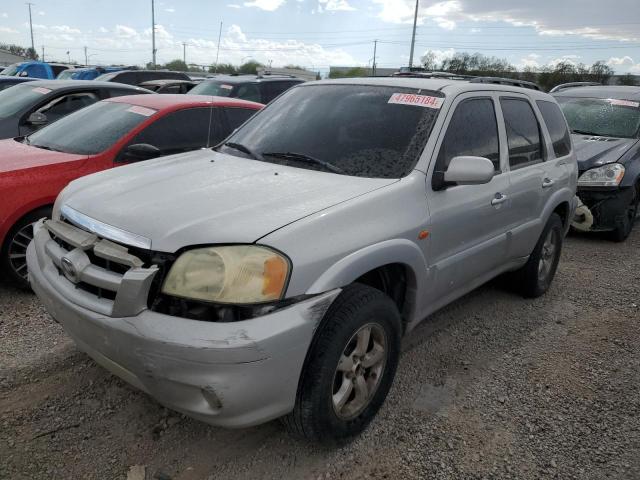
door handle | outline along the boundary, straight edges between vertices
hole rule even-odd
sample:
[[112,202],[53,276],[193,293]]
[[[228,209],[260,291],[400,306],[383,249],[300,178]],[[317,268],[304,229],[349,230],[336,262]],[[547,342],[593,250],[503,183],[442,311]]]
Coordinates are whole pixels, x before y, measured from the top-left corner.
[[496,193],[494,198],[491,201],[491,205],[496,206],[494,205],[498,205],[506,201],[507,200],[507,196],[499,192],[497,193]]
[[542,188],[547,188],[552,186],[555,182],[555,181],[549,178],[545,178],[542,183]]

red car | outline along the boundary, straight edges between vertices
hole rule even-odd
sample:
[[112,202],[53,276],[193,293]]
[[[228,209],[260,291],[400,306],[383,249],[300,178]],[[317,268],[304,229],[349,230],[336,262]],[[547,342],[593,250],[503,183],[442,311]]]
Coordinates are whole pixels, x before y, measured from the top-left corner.
[[71,181],[82,176],[124,164],[216,145],[263,106],[259,103],[229,98],[192,95],[137,95],[118,97],[98,102],[77,112],[73,113],[29,136],[0,141],[0,266],[15,284],[27,288],[26,248],[32,237],[31,224],[38,219],[50,215],[53,203],[61,190]]

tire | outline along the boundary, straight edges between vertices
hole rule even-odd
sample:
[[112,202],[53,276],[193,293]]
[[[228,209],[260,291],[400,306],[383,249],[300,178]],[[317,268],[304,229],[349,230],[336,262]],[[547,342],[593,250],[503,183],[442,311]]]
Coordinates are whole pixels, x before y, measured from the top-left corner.
[[44,217],[51,217],[51,207],[44,207],[33,211],[23,217],[11,228],[6,237],[0,253],[0,267],[7,277],[12,285],[25,290],[29,290],[30,288],[27,275],[28,273],[26,265],[26,247],[33,237],[33,232],[32,225],[40,219]]
[[562,219],[554,212],[550,217],[526,264],[515,272],[516,285],[523,296],[529,298],[535,298],[541,296],[547,291],[551,284],[555,275],[559,261],[561,253],[564,234]]
[[634,226],[638,211],[640,200],[640,185],[635,188],[634,196],[631,200],[628,206],[623,219],[610,234],[611,239],[616,242],[622,242],[626,240],[630,234]]
[[373,418],[385,400],[394,378],[399,358],[402,327],[401,317],[395,304],[387,295],[377,289],[361,284],[353,284],[346,287],[330,307],[324,317],[311,344],[300,379],[294,411],[282,419],[289,431],[296,436],[323,443],[333,443],[350,438],[362,432]]

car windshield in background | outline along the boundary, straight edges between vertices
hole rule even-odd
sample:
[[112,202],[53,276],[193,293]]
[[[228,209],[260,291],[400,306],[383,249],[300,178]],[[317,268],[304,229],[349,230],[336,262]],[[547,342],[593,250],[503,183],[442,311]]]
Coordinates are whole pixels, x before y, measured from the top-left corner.
[[109,148],[127,133],[157,112],[155,110],[125,103],[104,101],[95,104],[73,113],[29,136],[25,141],[29,144],[36,147],[69,153],[91,155],[99,153]]
[[204,81],[192,88],[188,93],[198,95],[208,95],[224,97],[229,97],[234,89],[233,85],[224,82],[218,81]]
[[20,111],[24,108],[34,103],[39,99],[50,92],[52,90],[42,87],[35,87],[28,82],[20,85],[16,85],[10,89],[6,89],[0,92],[0,118],[8,118]]
[[109,81],[113,79],[116,75],[116,74],[120,72],[113,72],[109,73],[105,73],[98,76],[93,80],[97,81]]
[[18,64],[12,64],[5,68],[0,72],[0,75],[13,76],[15,76],[18,70]]
[[408,174],[414,167],[429,137],[443,98],[440,92],[395,87],[341,84],[304,86],[291,89],[238,130],[220,150],[226,153],[302,168],[335,172],[353,176],[376,178],[399,178]]
[[573,133],[613,137],[633,138],[637,137],[640,129],[640,103],[636,101],[609,99],[558,96],[556,99],[560,105]]
[[59,79],[71,79],[76,72],[78,72],[78,70],[71,69],[67,69],[59,74],[56,78]]

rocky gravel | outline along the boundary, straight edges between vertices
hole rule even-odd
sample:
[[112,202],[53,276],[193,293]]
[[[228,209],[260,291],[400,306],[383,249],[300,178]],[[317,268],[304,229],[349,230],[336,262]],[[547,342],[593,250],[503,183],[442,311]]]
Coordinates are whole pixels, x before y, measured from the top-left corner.
[[509,291],[508,285],[497,279],[430,317],[406,338],[394,387],[376,420],[362,436],[345,445],[321,448],[290,437],[277,421],[245,430],[226,430],[212,427],[170,411],[100,368],[69,341],[60,327],[50,320],[33,295],[0,286],[0,478],[15,479],[256,479],[397,479],[640,479],[640,229],[626,242],[618,245],[598,236],[570,236],[566,240],[562,261],[551,290],[540,299],[526,300]]

